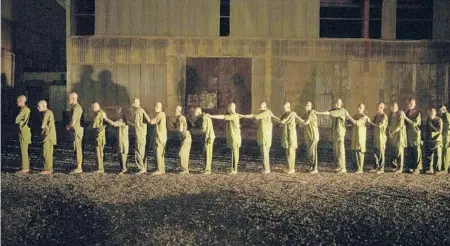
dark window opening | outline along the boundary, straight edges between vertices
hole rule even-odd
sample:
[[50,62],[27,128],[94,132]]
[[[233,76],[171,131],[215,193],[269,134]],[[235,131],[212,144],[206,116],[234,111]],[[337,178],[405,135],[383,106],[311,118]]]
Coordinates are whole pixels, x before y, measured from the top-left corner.
[[89,0],[75,0],[73,3],[73,10],[74,16],[75,26],[74,35],[85,36],[94,35],[95,29],[95,1]]
[[220,27],[219,32],[220,36],[229,36],[230,34],[230,0],[220,0]]
[[[321,0],[320,15],[320,37],[331,38],[359,38],[363,37],[364,21],[364,0],[357,1],[347,0]],[[371,0],[369,7],[369,37],[374,39],[381,38],[381,23],[382,1],[378,0]]]
[[398,0],[397,5],[397,14],[396,33],[397,39],[404,40],[410,40],[431,39],[432,37],[433,4],[433,0]]

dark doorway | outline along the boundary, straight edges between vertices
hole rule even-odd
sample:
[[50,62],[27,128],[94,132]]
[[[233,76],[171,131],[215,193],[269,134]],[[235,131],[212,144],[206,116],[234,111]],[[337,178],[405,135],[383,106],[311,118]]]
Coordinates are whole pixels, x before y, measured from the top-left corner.
[[208,112],[215,113],[225,113],[227,105],[232,102],[236,103],[237,112],[246,114],[251,112],[251,80],[252,60],[248,58],[188,58],[186,62],[186,92],[185,99],[186,109],[193,107],[200,107]]

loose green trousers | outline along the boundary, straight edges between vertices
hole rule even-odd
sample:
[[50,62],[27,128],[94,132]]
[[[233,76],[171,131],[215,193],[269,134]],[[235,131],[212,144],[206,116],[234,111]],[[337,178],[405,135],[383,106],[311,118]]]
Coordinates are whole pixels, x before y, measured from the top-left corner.
[[398,147],[392,146],[391,152],[392,160],[391,162],[394,167],[398,170],[404,171],[404,165],[405,159],[404,154],[405,148],[403,147]]
[[79,137],[75,135],[74,144],[74,149],[76,158],[77,168],[81,170],[82,169],[83,159],[82,142],[82,137]]
[[164,143],[155,143],[154,149],[155,157],[155,164],[157,168],[158,171],[162,173],[165,173],[165,148],[166,144]]
[[442,150],[442,169],[443,171],[448,173],[450,165],[450,147],[443,147]]
[[191,141],[184,142],[181,146],[179,153],[180,163],[182,170],[182,171],[189,172],[189,161],[191,145]]
[[409,169],[416,170],[422,170],[423,166],[422,161],[422,151],[420,146],[416,146],[418,147],[406,147],[407,157],[407,164]]
[[147,163],[148,162],[144,161],[146,149],[146,145],[144,141],[144,143],[141,143],[137,142],[135,148],[135,162],[137,166],[140,171],[147,171]]
[[120,157],[120,163],[122,171],[128,170],[127,169],[127,164],[128,158],[128,154],[119,153]]
[[30,168],[30,164],[29,155],[28,151],[29,145],[28,143],[20,143],[21,156],[22,170],[29,170]]
[[205,143],[204,150],[205,168],[205,170],[204,170],[206,173],[211,172],[211,167],[213,152],[213,147],[214,139],[210,139],[209,142]]
[[318,141],[307,142],[307,152],[308,160],[310,168],[311,171],[315,171],[318,170],[318,153],[317,151]]
[[294,148],[288,148],[286,149],[285,149],[287,161],[288,161],[288,167],[289,171],[295,170],[296,151],[296,149]]
[[240,147],[238,145],[234,145],[232,149],[232,156],[231,160],[232,164],[231,168],[231,172],[238,172],[239,153],[239,151]]
[[270,171],[270,148],[268,147],[260,146],[260,149],[262,161],[264,169],[265,172]]
[[96,160],[98,167],[98,171],[103,172],[104,172],[104,159],[103,161],[104,155],[104,145],[102,144],[96,146]]
[[47,141],[43,142],[43,150],[44,166],[44,170],[46,171],[53,172],[53,158],[54,146],[51,141]]
[[375,169],[380,171],[384,171],[385,163],[385,148],[381,149],[377,148],[375,148],[373,152],[375,161]]
[[334,141],[333,144],[333,149],[335,161],[337,162],[338,166],[341,170],[346,170],[346,160],[344,140],[342,139],[343,140]]
[[354,166],[356,170],[357,171],[362,172],[364,167],[364,163],[365,153],[364,153],[359,150],[352,150],[351,153],[351,158]]
[[442,169],[442,147],[440,146],[433,146],[435,147],[428,148],[426,149],[426,153],[427,167],[428,171],[435,172],[440,172]]

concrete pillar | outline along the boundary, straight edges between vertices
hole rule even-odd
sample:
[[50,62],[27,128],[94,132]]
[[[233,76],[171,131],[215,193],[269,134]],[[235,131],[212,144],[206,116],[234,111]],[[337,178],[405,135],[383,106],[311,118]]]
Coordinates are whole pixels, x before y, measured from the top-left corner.
[[384,40],[395,40],[396,38],[396,22],[397,4],[397,0],[384,0],[382,3],[382,15],[381,34],[381,38]]
[[450,40],[450,1],[448,0],[434,0],[433,3],[433,22],[432,37],[433,39],[442,40]]

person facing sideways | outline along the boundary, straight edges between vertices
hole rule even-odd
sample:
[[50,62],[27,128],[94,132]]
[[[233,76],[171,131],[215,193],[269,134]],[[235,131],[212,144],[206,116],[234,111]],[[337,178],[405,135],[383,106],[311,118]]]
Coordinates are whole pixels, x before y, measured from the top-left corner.
[[393,173],[402,173],[404,169],[404,151],[407,144],[407,138],[405,122],[402,112],[398,111],[398,105],[395,101],[391,107],[391,112],[389,116],[389,120],[388,121],[389,125],[388,129],[391,148],[391,155],[392,157],[391,162],[395,169]]
[[68,102],[71,107],[70,114],[70,123],[66,126],[66,130],[73,131],[74,145],[74,149],[76,161],[76,168],[70,172],[73,174],[78,174],[83,172],[82,167],[83,162],[82,143],[83,141],[84,129],[81,125],[81,121],[83,113],[83,109],[78,102],[78,93],[73,92],[68,95]]
[[119,108],[118,113],[118,117],[120,118],[116,121],[113,121],[108,118],[106,114],[103,114],[104,120],[111,125],[117,128],[118,130],[118,151],[121,168],[121,173],[120,171],[119,175],[124,175],[127,171],[127,167],[129,148],[129,126],[123,108]]
[[447,110],[446,106],[442,105],[439,107],[440,116],[443,122],[442,141],[442,169],[444,173],[446,173],[450,174],[449,172],[450,162],[450,114]]
[[419,174],[423,167],[422,165],[421,132],[420,125],[421,127],[421,112],[416,109],[416,103],[415,99],[408,99],[408,109],[405,113],[401,113],[405,120],[407,137],[407,145],[406,149],[407,155],[407,160],[406,162],[408,166],[410,172],[415,174]]
[[197,107],[194,111],[194,115],[196,119],[196,124],[194,125],[201,126],[203,135],[204,152],[205,168],[203,173],[207,175],[211,174],[211,170],[213,150],[213,146],[215,138],[213,123],[211,118],[208,114],[204,114],[201,109],[202,108]]
[[280,123],[282,127],[282,146],[285,150],[286,157],[288,162],[288,169],[287,173],[290,174],[296,173],[295,172],[296,150],[298,146],[297,137],[296,126],[298,117],[296,113],[291,110],[290,103],[286,102],[283,106],[284,113],[280,119]]
[[154,126],[153,131],[151,145],[154,151],[155,157],[155,165],[158,169],[151,175],[160,175],[165,174],[165,150],[167,139],[167,135],[166,114],[162,110],[162,103],[157,102],[154,109],[156,114],[154,118],[150,118],[144,110],[144,115],[147,120],[147,122]]
[[334,158],[337,163],[337,168],[334,170],[339,173],[346,173],[345,152],[345,141],[346,127],[345,123],[346,119],[349,115],[346,109],[343,108],[343,103],[342,99],[338,98],[335,102],[335,107],[329,111],[323,112],[317,112],[318,115],[327,115],[332,117],[332,136],[333,146]]
[[147,173],[147,162],[144,162],[146,145],[147,127],[147,123],[145,120],[145,111],[140,105],[140,101],[138,98],[134,98],[132,104],[134,112],[134,120],[128,124],[134,126],[135,130],[136,137],[135,150],[135,162],[139,170],[139,172],[135,175],[139,175]]
[[188,123],[186,117],[182,115],[182,107],[178,105],[175,109],[175,115],[176,119],[175,122],[169,121],[176,130],[179,136],[180,144],[180,149],[178,154],[180,159],[181,170],[180,174],[189,174],[189,158],[192,141],[191,133],[188,129]]
[[20,109],[20,113],[16,116],[15,123],[19,129],[19,140],[21,156],[21,169],[18,173],[25,174],[30,171],[30,165],[28,149],[31,142],[31,134],[30,127],[28,126],[30,115],[30,110],[26,104],[27,99],[24,95],[20,95],[22,96],[17,97],[17,105]]
[[435,108],[430,108],[428,111],[428,117],[426,125],[425,150],[425,152],[427,163],[426,174],[444,174],[444,172],[441,172],[442,168],[442,140],[443,122],[441,118],[437,116],[437,112]]
[[53,159],[54,147],[57,143],[56,131],[54,115],[52,111],[48,109],[47,104],[48,103],[44,100],[39,101],[37,106],[38,110],[42,115],[41,132],[43,157],[44,159],[44,170],[40,172],[40,174],[49,175],[53,173]]
[[312,109],[312,101],[307,101],[305,108],[305,113],[303,116],[303,120],[300,122],[305,125],[304,133],[304,137],[307,144],[307,158],[309,165],[309,170],[311,174],[318,174],[318,154],[317,150],[319,139],[319,132],[316,111]]
[[364,104],[360,103],[357,108],[358,113],[351,117],[349,115],[348,119],[353,123],[352,129],[351,152],[351,156],[352,162],[356,170],[355,173],[359,174],[363,173],[365,153],[366,151],[366,124],[371,120],[364,113],[365,108]]
[[252,119],[256,119],[258,124],[257,141],[258,147],[259,145],[262,160],[264,169],[263,174],[270,174],[270,159],[269,154],[272,142],[272,134],[273,124],[272,119],[276,119],[279,123],[280,119],[274,116],[271,110],[267,108],[266,102],[262,102],[259,107],[259,112],[255,114],[244,115],[244,118]]
[[104,163],[103,159],[104,155],[104,147],[106,143],[106,126],[104,122],[104,120],[105,114],[103,110],[101,110],[99,103],[96,102],[91,105],[91,108],[94,113],[94,119],[92,124],[92,128],[94,131],[96,143],[96,159],[98,167],[97,173],[104,173]]
[[220,119],[226,121],[226,130],[227,140],[226,144],[228,148],[232,150],[231,160],[232,164],[231,169],[231,174],[237,174],[238,170],[239,154],[239,149],[241,146],[241,137],[240,120],[243,116],[237,113],[236,112],[236,107],[235,103],[230,103],[227,107],[227,115],[209,115],[210,118],[215,119]]
[[385,154],[386,144],[387,138],[386,131],[388,124],[388,116],[384,113],[385,103],[379,102],[376,107],[377,112],[373,120],[370,124],[374,128],[373,135],[373,153],[375,160],[375,164],[374,168],[372,172],[376,172],[379,174],[384,173],[385,161]]

